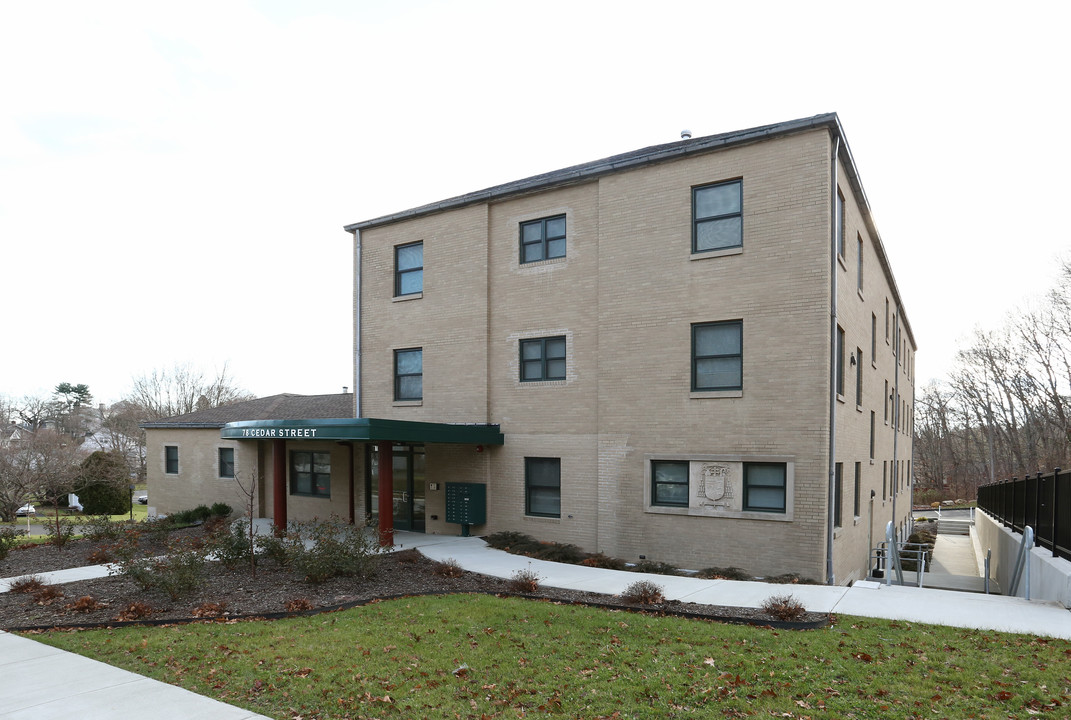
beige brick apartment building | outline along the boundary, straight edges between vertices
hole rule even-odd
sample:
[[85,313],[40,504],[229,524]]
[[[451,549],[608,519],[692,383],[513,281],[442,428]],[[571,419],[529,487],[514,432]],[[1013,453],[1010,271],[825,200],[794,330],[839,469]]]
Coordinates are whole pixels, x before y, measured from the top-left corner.
[[[688,567],[739,566],[758,576],[791,572],[842,584],[865,576],[869,553],[890,521],[903,528],[908,516],[915,342],[838,117],[832,114],[709,137],[688,138],[565,169],[347,226],[354,238],[355,395],[350,419],[250,418],[226,425],[212,440],[254,447],[267,481],[262,511],[275,519],[308,515],[390,513],[396,528],[453,535],[461,531],[457,503],[471,489],[486,511],[467,518],[476,534],[511,529],[623,558],[662,560]],[[167,481],[150,460],[150,486]],[[393,446],[393,462],[378,461]]]

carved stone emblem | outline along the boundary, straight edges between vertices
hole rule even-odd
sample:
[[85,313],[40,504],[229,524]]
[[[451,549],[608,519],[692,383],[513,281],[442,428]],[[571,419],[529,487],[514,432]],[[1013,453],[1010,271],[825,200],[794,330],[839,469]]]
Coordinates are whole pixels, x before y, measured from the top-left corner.
[[719,463],[704,463],[701,467],[700,480],[698,490],[698,496],[700,500],[700,505],[715,508],[729,508],[731,499],[733,495],[732,484],[729,480],[730,476],[730,465]]

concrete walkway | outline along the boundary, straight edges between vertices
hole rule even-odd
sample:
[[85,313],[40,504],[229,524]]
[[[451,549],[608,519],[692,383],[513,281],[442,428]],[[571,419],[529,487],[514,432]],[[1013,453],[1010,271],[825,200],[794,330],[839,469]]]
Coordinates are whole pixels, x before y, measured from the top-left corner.
[[[634,582],[646,579],[663,587],[666,598],[705,604],[758,607],[770,596],[791,593],[810,611],[892,619],[1071,639],[1071,612],[1056,603],[928,588],[888,586],[875,582],[856,582],[851,588],[803,585],[781,585],[632,573],[536,560],[491,549],[480,539],[398,532],[395,549],[416,548],[430,558],[441,561],[453,559],[465,569],[497,577],[510,578],[519,570],[529,570],[539,575],[541,585],[617,595]],[[135,715],[141,720],[264,720],[268,718],[172,686],[22,637],[0,632],[0,720],[57,720],[78,717],[87,720],[117,720]],[[108,575],[106,564],[44,574],[53,584]],[[8,590],[11,578],[0,581],[0,591]]]

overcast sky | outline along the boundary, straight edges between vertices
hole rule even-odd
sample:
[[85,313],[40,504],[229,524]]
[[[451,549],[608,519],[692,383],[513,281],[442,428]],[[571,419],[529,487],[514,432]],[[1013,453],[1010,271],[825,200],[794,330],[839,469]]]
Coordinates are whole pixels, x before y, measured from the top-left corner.
[[136,375],[185,361],[212,371],[226,363],[238,383],[255,394],[336,392],[352,384],[351,239],[343,225],[530,175],[678,138],[683,127],[705,135],[835,111],[840,114],[919,346],[916,369],[920,382],[947,373],[958,341],[977,327],[996,327],[1006,313],[1053,283],[1056,261],[1071,249],[1066,221],[1071,153],[1067,116],[1069,3],[1065,2],[971,3],[487,2],[347,1],[0,2],[0,274],[4,296],[0,341],[0,395],[48,394],[58,382],[87,383],[100,402],[118,401]]

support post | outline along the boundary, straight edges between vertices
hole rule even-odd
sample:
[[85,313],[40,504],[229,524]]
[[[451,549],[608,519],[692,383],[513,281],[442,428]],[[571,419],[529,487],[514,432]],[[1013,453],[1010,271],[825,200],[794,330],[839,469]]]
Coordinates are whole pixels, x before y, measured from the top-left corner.
[[380,545],[386,547],[392,547],[394,530],[393,523],[393,441],[382,441],[377,443],[378,465],[378,528]]
[[286,532],[288,522],[287,515],[287,488],[286,477],[287,473],[286,452],[286,440],[276,439],[272,443],[273,479],[273,516],[274,532],[276,537],[283,537]]

